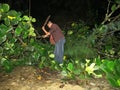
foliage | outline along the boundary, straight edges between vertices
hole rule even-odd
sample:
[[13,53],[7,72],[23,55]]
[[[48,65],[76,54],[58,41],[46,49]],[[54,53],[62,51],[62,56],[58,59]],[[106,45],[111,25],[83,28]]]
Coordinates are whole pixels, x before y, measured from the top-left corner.
[[[36,33],[33,31],[35,30],[33,26],[32,27],[32,23],[36,21],[35,19],[30,16],[22,15],[21,12],[18,12],[14,10],[10,10],[10,8],[8,4],[0,4],[0,67],[1,67],[7,72],[11,72],[14,67],[18,65],[32,65],[37,66],[40,68],[49,67],[53,70],[57,70],[62,72],[60,73],[67,78],[74,79],[78,79],[90,77],[99,78],[105,73],[106,75],[107,80],[109,81],[111,85],[116,86],[120,86],[120,77],[119,79],[120,74],[119,70],[120,66],[119,64],[120,62],[119,58],[120,54],[119,47],[120,49],[119,39],[119,35],[115,33],[120,31],[120,23],[119,21],[113,22],[107,24],[95,25],[95,28],[92,29],[83,22],[81,21],[77,23],[75,23],[75,22],[71,24],[71,28],[65,32],[66,37],[65,52],[64,61],[62,64],[58,64],[54,59],[54,55],[52,51],[53,47],[54,46],[48,45],[48,42],[42,43],[42,41],[38,39],[37,41],[36,37]],[[112,11],[114,11],[116,6],[112,6]]]
[[[63,65],[64,69],[62,69],[63,73],[63,75],[74,78],[79,76],[80,78],[83,74],[84,78],[85,78],[86,75],[87,77],[92,75],[94,77],[102,77],[102,73],[104,75],[105,72],[106,76],[106,77],[112,86],[119,87],[119,73],[117,70],[117,68],[119,68],[118,62],[119,60],[120,51],[119,50],[120,46],[119,41],[120,23],[118,19],[119,19],[119,14],[117,17],[113,18],[111,18],[112,14],[119,8],[115,8],[120,6],[117,3],[116,6],[114,4],[111,8],[111,13],[109,19],[107,18],[104,22],[104,24],[103,23],[99,25],[95,25],[95,29],[94,27],[91,31],[87,25],[87,29],[85,24],[81,22],[77,23],[73,23],[71,29],[67,31],[66,35],[67,43],[65,49],[66,49],[65,54],[67,57],[68,62],[67,65]],[[109,21],[110,18],[111,23],[106,24],[105,23]],[[100,58],[96,58],[95,57],[100,54]],[[104,62],[103,63],[101,58],[107,58],[102,60],[104,60]],[[78,70],[77,72],[79,72],[76,75],[75,71]],[[113,68],[113,71],[110,71],[111,68]],[[115,65],[112,63],[117,62]],[[77,64],[74,62],[78,62]],[[108,16],[110,15],[108,14],[107,14]],[[112,61],[109,60],[113,59],[112,60]],[[80,64],[83,63],[83,65]],[[80,65],[79,66],[79,67],[76,66]],[[94,57],[95,59],[93,59]],[[86,59],[86,63],[85,61]]]
[[54,64],[51,62],[47,63],[49,59],[50,61],[51,59],[51,58],[45,56],[49,56],[52,52],[51,51],[51,47],[53,46],[42,43],[41,39],[37,39],[36,36],[35,30],[32,24],[32,23],[36,22],[36,19],[31,17],[31,16],[22,15],[21,12],[18,12],[14,10],[10,10],[10,6],[7,4],[0,4],[0,67],[1,67],[7,72],[11,72],[14,68],[15,66],[22,65],[33,65],[38,66],[41,68],[48,66],[50,66],[50,64]]
[[94,61],[90,63],[90,60],[86,60],[85,69],[85,70],[89,75],[93,75],[93,77],[98,78],[102,77],[102,74],[98,73],[100,74],[95,73],[98,71],[100,72],[99,64],[98,66],[97,64],[97,60],[99,60],[99,58],[95,58],[95,60]]
[[100,57],[106,58],[110,58],[108,59],[113,58],[119,58],[119,52],[120,54],[119,47],[120,49],[119,38],[120,22],[118,21],[114,22],[112,22],[108,24],[104,25],[97,26],[94,30],[93,35],[94,36],[96,36],[95,42],[95,46],[97,49],[98,54],[102,56]]
[[[29,17],[25,15],[22,15],[21,13],[14,10],[10,10],[10,6],[7,4],[0,4],[0,63],[1,61],[0,65],[8,72],[12,70],[14,66],[20,64],[18,63],[23,63],[24,60],[24,63],[27,61],[26,56],[30,57],[29,58],[31,57],[29,53],[29,56],[28,55],[28,53],[26,55],[26,51],[27,52],[32,52],[32,49],[34,52],[34,47],[32,45],[35,39],[34,38],[36,35],[34,31],[34,29],[32,25],[33,24],[31,23],[36,21],[35,18]],[[30,49],[28,50],[25,49]],[[34,58],[36,58],[35,56]]]
[[118,0],[114,0],[113,4],[110,3],[112,3],[111,0],[108,0],[108,4],[107,11],[105,15],[105,17],[102,23],[101,22],[102,25],[108,22],[113,22],[120,18],[120,14],[116,15],[116,16],[113,15],[116,11],[120,9],[120,1]]
[[120,60],[104,60],[106,59],[102,60],[102,64],[100,66],[101,69],[105,72],[106,76],[107,79],[112,86],[116,87],[120,87],[120,70],[119,72],[120,64],[119,66]]
[[93,58],[96,56],[95,51],[95,50],[92,45],[93,36],[92,38],[90,35],[92,31],[89,26],[85,25],[85,24],[84,22],[74,23],[76,22],[72,23],[71,28],[72,29],[69,29],[66,33],[66,38],[65,51],[65,55],[69,57],[68,58],[70,57],[78,59]]

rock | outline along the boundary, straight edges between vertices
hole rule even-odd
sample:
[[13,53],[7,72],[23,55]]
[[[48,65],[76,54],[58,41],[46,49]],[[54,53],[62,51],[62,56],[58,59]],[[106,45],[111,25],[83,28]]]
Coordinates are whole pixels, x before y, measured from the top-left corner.
[[110,90],[110,87],[104,87],[103,90]]
[[100,88],[98,87],[94,87],[89,90],[100,90]]
[[93,83],[90,83],[90,85],[95,86],[97,84]]

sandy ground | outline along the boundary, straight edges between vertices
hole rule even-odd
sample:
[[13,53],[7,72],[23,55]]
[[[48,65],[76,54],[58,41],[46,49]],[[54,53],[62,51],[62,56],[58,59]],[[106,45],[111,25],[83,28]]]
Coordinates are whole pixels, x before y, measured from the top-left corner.
[[0,90],[120,90],[112,87],[111,87],[105,79],[97,79],[85,80],[81,80],[73,81],[75,80],[68,81],[64,81],[62,80],[62,76],[56,72],[50,71],[46,69],[43,70],[34,68],[35,67],[28,66],[24,67],[17,67],[10,73],[5,73],[1,72],[0,75]]

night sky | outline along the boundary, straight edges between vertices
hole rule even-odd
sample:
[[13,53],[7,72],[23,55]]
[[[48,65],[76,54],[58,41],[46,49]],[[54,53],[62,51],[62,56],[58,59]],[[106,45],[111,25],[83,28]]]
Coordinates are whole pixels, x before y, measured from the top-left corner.
[[38,0],[0,0],[1,3],[8,3],[11,7],[11,9],[14,9],[18,11],[22,11],[29,10],[30,13],[32,17],[36,18],[37,20],[37,22],[43,22],[48,15],[51,15],[51,20],[52,20],[58,23],[64,23],[62,24],[68,23],[72,21],[78,21],[79,19],[89,23],[94,23],[95,21],[100,22],[103,18],[106,12],[107,4],[108,3],[107,0],[40,0],[42,1]]
[[[33,1],[33,0],[31,2],[31,14],[32,16],[37,18],[42,19],[46,18],[49,14],[53,17],[50,17],[56,20],[59,20],[60,17],[60,21],[62,17],[64,22],[65,19],[76,20],[81,19],[85,21],[86,21],[91,18],[92,20],[93,18],[99,20],[97,21],[101,20],[106,12],[107,3],[106,1],[108,0],[45,0],[41,2],[37,1]],[[97,15],[99,16],[96,16]]]

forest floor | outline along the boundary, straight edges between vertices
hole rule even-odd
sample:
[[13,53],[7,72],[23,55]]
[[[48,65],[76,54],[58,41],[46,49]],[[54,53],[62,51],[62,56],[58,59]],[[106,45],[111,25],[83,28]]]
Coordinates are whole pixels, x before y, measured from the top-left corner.
[[20,66],[22,67],[17,67],[10,73],[0,72],[0,90],[120,90],[120,89],[111,87],[111,85],[106,81],[107,80],[103,78],[101,79],[89,79],[75,80],[63,81],[61,74],[55,71],[51,71],[51,70],[47,68],[41,69],[30,66]]

